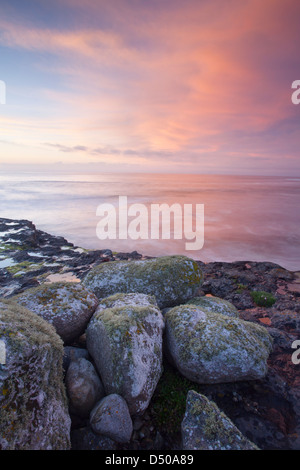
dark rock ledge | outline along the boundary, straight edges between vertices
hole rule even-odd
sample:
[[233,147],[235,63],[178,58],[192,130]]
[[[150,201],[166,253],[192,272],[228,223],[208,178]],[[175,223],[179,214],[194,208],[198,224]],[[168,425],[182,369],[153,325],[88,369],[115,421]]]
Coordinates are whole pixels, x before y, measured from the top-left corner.
[[[221,384],[196,385],[193,389],[215,402],[245,436],[261,449],[300,449],[300,365],[293,364],[291,357],[294,351],[291,346],[294,341],[300,339],[300,272],[291,272],[274,263],[243,261],[229,263],[213,262],[205,264],[197,261],[205,278],[198,296],[215,296],[230,302],[237,308],[241,319],[263,325],[273,338],[273,350],[268,359],[268,373],[264,379]],[[150,258],[137,253],[112,253],[110,249],[90,250],[75,246],[62,237],[54,236],[37,229],[32,222],[25,220],[13,220],[0,218],[0,297],[7,299],[41,284],[62,281],[80,282],[92,268],[108,261],[145,259]],[[126,444],[114,443],[108,438],[100,443],[85,419],[76,415],[72,416],[72,448],[98,448],[141,449],[178,449],[180,440],[174,429],[169,433],[166,424],[158,424],[156,406],[159,399],[155,393],[153,399],[144,415],[136,418],[133,422],[133,434],[130,442]],[[273,300],[269,305],[259,305],[252,293],[256,291],[268,292]],[[74,343],[71,348],[79,346],[86,358],[85,339],[81,338],[80,342]],[[176,375],[169,364],[165,363],[166,371]]]

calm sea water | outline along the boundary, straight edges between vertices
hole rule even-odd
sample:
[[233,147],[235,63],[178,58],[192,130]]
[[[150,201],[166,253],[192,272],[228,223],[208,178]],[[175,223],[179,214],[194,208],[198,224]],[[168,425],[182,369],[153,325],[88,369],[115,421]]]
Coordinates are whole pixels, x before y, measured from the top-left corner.
[[[154,256],[169,254],[183,254],[205,262],[246,260],[253,261],[272,261],[288,269],[300,270],[300,178],[292,177],[217,176],[209,175],[108,174],[84,175],[52,175],[32,174],[12,175],[0,173],[0,217],[32,220],[39,229],[50,233],[63,236],[76,245],[92,249],[108,248],[114,251],[131,251],[136,250],[141,253]],[[96,233],[96,227],[100,219],[96,214],[97,206],[108,202],[118,207],[118,196],[128,196],[128,204],[141,203],[148,207],[152,204],[194,204],[204,204],[204,247],[197,251],[186,251],[185,246],[186,240],[130,240],[98,240]]]

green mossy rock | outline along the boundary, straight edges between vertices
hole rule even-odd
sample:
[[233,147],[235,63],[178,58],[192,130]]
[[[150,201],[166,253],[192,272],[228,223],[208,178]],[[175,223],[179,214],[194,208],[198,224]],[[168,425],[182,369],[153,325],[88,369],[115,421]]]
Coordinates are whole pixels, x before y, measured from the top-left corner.
[[272,348],[272,339],[265,327],[233,317],[211,312],[194,305],[186,304],[169,310],[165,315],[166,341],[167,351],[169,356],[176,367],[186,378],[197,383],[220,383],[263,378],[267,372],[267,360]]
[[117,394],[123,397],[126,401],[131,414],[141,414],[146,410],[162,373],[162,339],[164,324],[163,316],[158,308],[154,297],[141,294],[117,294],[103,300],[99,305],[93,317],[88,326],[86,333],[88,351],[93,358],[105,389],[106,394]]
[[178,305],[185,302],[196,294],[202,282],[203,278],[202,272],[196,261],[184,256],[168,256],[152,259],[133,261],[115,261],[100,264],[91,270],[84,279],[82,283],[100,299],[107,297],[116,293],[131,293],[133,292],[154,295],[160,308],[164,308]]
[[196,297],[188,301],[187,304],[190,304],[198,306],[208,311],[215,313],[219,313],[230,317],[234,317],[239,318],[239,313],[235,306],[230,302],[215,296],[204,296],[202,297]]
[[206,397],[191,390],[187,394],[186,411],[181,426],[183,450],[258,450],[257,446],[250,441],[242,434],[225,414],[221,412],[215,403],[208,400]]
[[0,450],[62,450],[70,448],[70,421],[63,379],[62,361],[63,355],[63,343],[51,325],[30,311],[10,300],[0,299],[0,339],[6,353],[0,364]]

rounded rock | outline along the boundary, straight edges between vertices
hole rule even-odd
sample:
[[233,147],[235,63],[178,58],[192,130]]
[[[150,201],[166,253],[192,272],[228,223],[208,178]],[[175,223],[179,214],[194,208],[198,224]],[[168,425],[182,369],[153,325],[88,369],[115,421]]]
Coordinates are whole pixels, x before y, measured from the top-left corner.
[[107,394],[117,393],[126,399],[131,414],[140,414],[144,412],[148,405],[162,373],[162,339],[164,324],[163,316],[158,308],[154,297],[141,294],[117,294],[103,300],[99,305],[86,331],[87,339],[87,348],[95,363]]
[[129,442],[132,434],[133,428],[132,422],[126,401],[120,396],[116,394],[112,394],[103,398],[93,409],[90,416],[90,424],[93,431],[101,435],[106,436],[119,443],[125,443]]
[[0,364],[0,450],[64,450],[70,448],[70,429],[71,425],[63,379],[62,359],[63,355],[63,344],[53,327],[39,316],[10,300],[0,300],[0,338],[3,348]]
[[22,293],[11,298],[13,300],[27,308],[43,318],[54,326],[58,334],[66,344],[71,343],[83,333],[98,304],[98,300],[96,296],[79,283],[65,282],[58,282],[50,284],[43,284],[35,288],[29,289]]
[[88,417],[92,409],[95,405],[105,394],[103,385],[92,363],[84,358],[80,358],[71,362],[66,375],[66,385],[69,402],[70,410],[82,417]]
[[267,372],[267,360],[272,348],[272,338],[265,327],[236,318],[210,312],[193,305],[186,304],[169,310],[165,315],[166,329],[166,343],[167,353],[178,370],[188,379],[201,384],[210,383],[220,383],[263,378]]
[[100,264],[92,269],[83,280],[83,284],[100,299],[110,296],[116,293],[131,293],[133,292],[154,295],[160,308],[164,308],[180,304],[185,302],[192,297],[196,295],[203,279],[203,274],[197,262],[185,256],[167,256],[158,258],[134,261],[114,261]]

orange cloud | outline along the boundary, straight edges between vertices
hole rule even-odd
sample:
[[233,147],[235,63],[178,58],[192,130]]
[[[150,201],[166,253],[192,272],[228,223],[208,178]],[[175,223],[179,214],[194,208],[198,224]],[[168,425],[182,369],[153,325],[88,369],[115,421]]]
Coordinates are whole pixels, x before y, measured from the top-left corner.
[[[35,63],[36,69],[59,75],[65,87],[41,87],[39,93],[41,104],[48,103],[53,107],[53,121],[45,114],[43,119],[32,116],[22,122],[18,119],[17,129],[25,127],[34,131],[43,127],[43,141],[74,147],[78,145],[94,148],[98,145],[114,146],[122,151],[132,147],[137,153],[132,159],[143,161],[142,152],[146,149],[174,154],[173,164],[178,165],[180,151],[184,165],[190,157],[191,165],[205,160],[205,155],[216,155],[215,166],[222,160],[235,165],[237,153],[257,160],[257,155],[273,154],[274,148],[269,140],[267,144],[263,134],[292,116],[289,94],[289,77],[293,78],[297,60],[299,31],[296,14],[300,9],[293,0],[246,0],[242,2],[217,0],[210,2],[189,1],[185,2],[158,2],[153,10],[144,2],[129,2],[123,1],[105,2],[64,0],[64,4],[78,9],[78,19],[82,10],[89,11],[91,22],[78,21],[79,27],[71,29],[41,28],[16,20],[0,19],[1,30],[0,43],[8,48],[35,52],[40,51],[53,54],[49,63]],[[104,17],[106,27],[95,27],[98,18],[100,25]],[[115,154],[114,161],[119,162],[121,157]],[[7,120],[5,125],[8,130],[11,122]]]

